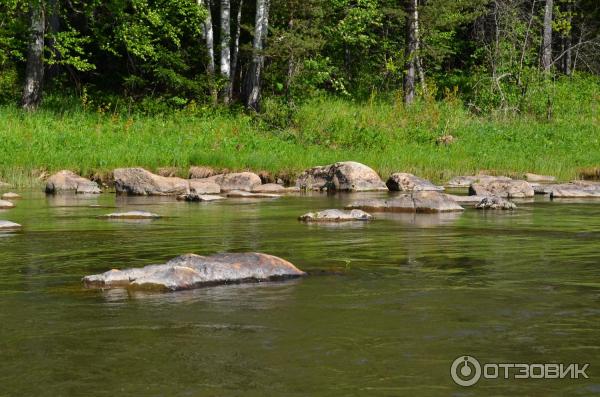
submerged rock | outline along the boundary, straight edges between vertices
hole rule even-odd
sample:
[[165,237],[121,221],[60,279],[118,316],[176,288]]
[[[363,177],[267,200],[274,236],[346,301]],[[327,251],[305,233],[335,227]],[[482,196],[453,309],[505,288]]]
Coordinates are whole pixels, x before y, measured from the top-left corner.
[[303,215],[299,217],[299,220],[306,222],[332,222],[355,221],[365,221],[372,220],[373,216],[368,213],[361,210],[356,209],[349,211],[343,211],[335,209],[330,209],[317,212],[311,212]]
[[513,210],[517,208],[515,204],[503,198],[499,197],[485,197],[474,207],[480,209],[486,209]]
[[0,230],[6,230],[13,229],[17,229],[22,227],[21,225],[16,223],[4,220],[0,220]]
[[10,209],[15,207],[15,203],[14,205],[12,202],[4,200],[0,200],[0,209]]
[[222,191],[220,185],[212,181],[204,179],[190,179],[189,182],[189,192],[203,195],[208,194],[218,194]]
[[360,209],[368,211],[406,212],[428,213],[451,212],[465,210],[457,202],[450,198],[445,194],[434,191],[421,191],[408,194],[403,194],[390,199],[372,199],[360,200],[353,203],[346,207],[348,209]]
[[277,194],[263,193],[256,193],[245,191],[239,190],[235,190],[228,193],[227,192],[227,197],[234,198],[279,198],[282,196]]
[[476,204],[480,202],[484,197],[482,196],[472,196],[474,195],[468,196],[445,194],[448,198],[453,200],[458,203],[471,203]]
[[129,212],[115,213],[111,213],[101,217],[107,218],[116,219],[156,219],[160,218],[160,215],[154,213],[143,211],[127,211]]
[[233,173],[216,175],[204,179],[204,180],[213,182],[219,185],[222,192],[225,192],[237,190],[250,192],[262,183],[260,178],[258,175],[251,172],[242,172],[240,173]]
[[551,183],[556,181],[556,177],[552,176],[545,175],[541,175],[530,173],[526,173],[525,175],[524,173],[524,177],[528,182],[547,183]]
[[374,170],[363,164],[356,162],[349,161],[347,162],[339,162],[331,165],[314,167],[303,172],[297,180],[296,185],[299,189],[314,190],[360,191],[372,191],[387,190],[387,188],[379,176]]
[[255,187],[252,192],[255,193],[274,193],[281,194],[298,192],[301,190],[297,187],[285,187],[279,184],[271,183],[260,185]]
[[486,183],[494,181],[509,181],[513,179],[505,176],[476,175],[472,176],[458,176],[453,178],[448,182],[446,184],[447,187],[454,188],[468,188],[471,184],[476,183]]
[[506,181],[500,180],[495,180],[487,182],[480,182],[471,184],[469,188],[469,194],[472,195],[490,197],[518,198],[533,197],[535,193],[533,187],[528,182],[519,180],[510,180]]
[[223,200],[226,198],[218,195],[212,195],[193,193],[189,193],[187,194],[181,195],[176,198],[179,200],[193,202],[207,202]]
[[600,197],[600,182],[584,181],[577,180],[569,183],[540,185],[534,188],[536,194],[548,194],[552,198],[596,198]]
[[1,197],[3,200],[16,199],[20,199],[21,197],[19,194],[11,192],[6,192],[8,193],[4,193]]
[[120,270],[113,269],[104,273],[84,277],[82,281],[86,287],[101,288],[127,287],[144,289],[181,290],[221,284],[266,281],[305,276],[306,274],[284,259],[261,253],[233,253],[231,254],[220,254],[206,257],[193,254],[186,254],[173,259],[162,265],[151,265],[139,268]]
[[189,182],[185,179],[174,177],[163,177],[152,173],[142,168],[120,168],[113,171],[116,193],[123,193],[133,195],[175,195],[187,193],[189,189]]
[[49,194],[54,194],[64,192],[73,192],[79,194],[99,194],[101,191],[97,183],[82,177],[68,170],[63,170],[48,178],[45,189],[45,192]]
[[442,191],[445,189],[443,187],[437,186],[429,181],[409,173],[393,173],[390,177],[386,183],[387,186],[390,191],[404,191],[408,192],[413,191]]

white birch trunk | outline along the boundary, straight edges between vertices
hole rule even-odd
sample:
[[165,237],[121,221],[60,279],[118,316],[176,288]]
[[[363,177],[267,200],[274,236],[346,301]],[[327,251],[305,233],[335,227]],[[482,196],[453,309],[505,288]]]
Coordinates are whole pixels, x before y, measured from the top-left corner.
[[224,103],[229,103],[230,97],[231,60],[231,52],[230,48],[231,44],[230,17],[230,0],[221,0],[220,4],[221,6],[220,13],[221,11],[221,46],[220,69],[221,75],[224,81],[224,85],[221,92],[221,98]]
[[546,0],[544,17],[543,28],[543,36],[542,59],[542,67],[545,72],[549,72],[551,68],[553,62],[552,57],[552,26],[553,0]]
[[263,53],[264,45],[267,35],[268,29],[269,7],[269,0],[257,0],[255,23],[255,30],[253,42],[253,57],[252,64],[249,71],[246,104],[247,107],[258,111],[260,106],[261,86],[261,74],[264,63],[264,57]]

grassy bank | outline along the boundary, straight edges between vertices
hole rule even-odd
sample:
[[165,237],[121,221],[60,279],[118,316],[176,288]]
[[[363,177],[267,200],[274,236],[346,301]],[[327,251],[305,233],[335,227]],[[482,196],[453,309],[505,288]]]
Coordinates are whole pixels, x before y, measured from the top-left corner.
[[[41,170],[52,172],[66,167],[86,175],[107,172],[118,166],[142,166],[152,170],[162,166],[180,167],[183,174],[189,165],[206,165],[231,169],[296,173],[308,167],[343,160],[355,160],[372,166],[384,177],[394,171],[407,171],[438,181],[457,175],[489,170],[502,174],[515,174],[527,171],[555,175],[565,180],[576,177],[578,169],[600,165],[600,83],[587,83],[579,87],[558,87],[550,108],[545,98],[531,104],[531,112],[516,116],[496,115],[474,116],[455,96],[439,102],[425,102],[408,109],[394,99],[376,99],[363,103],[327,98],[315,99],[300,107],[284,127],[275,127],[280,116],[272,107],[259,117],[210,109],[182,110],[169,115],[124,115],[70,106],[62,110],[41,109],[36,114],[26,114],[12,106],[0,106],[0,179],[22,185],[30,184]],[[456,141],[448,146],[436,144],[436,138],[451,134]]]

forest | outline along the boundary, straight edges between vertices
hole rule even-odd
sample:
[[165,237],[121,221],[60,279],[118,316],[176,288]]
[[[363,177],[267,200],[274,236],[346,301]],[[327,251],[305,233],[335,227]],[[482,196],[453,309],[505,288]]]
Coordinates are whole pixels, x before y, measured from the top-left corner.
[[[200,161],[231,168],[298,169],[310,162],[350,156],[373,161],[375,167],[383,171],[398,163],[437,179],[441,169],[450,173],[477,168],[519,171],[532,162],[535,169],[572,177],[581,168],[598,166],[599,129],[600,77],[600,4],[594,0],[195,0],[1,0],[0,5],[0,81],[1,173],[28,173],[36,168],[74,167],[86,173],[126,162],[149,166],[184,166]],[[127,132],[126,146],[115,129]],[[77,155],[64,148],[82,148]],[[376,151],[391,152],[382,158]],[[133,145],[140,148],[126,156]]]

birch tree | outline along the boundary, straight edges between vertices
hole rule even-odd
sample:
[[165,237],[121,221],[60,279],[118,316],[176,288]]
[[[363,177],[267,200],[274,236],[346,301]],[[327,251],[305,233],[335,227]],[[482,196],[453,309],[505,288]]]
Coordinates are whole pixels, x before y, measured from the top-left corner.
[[30,111],[37,109],[41,102],[44,71],[43,53],[44,47],[45,19],[45,14],[42,0],[35,0],[30,3],[30,34],[25,75],[25,80],[21,103],[23,108]]
[[405,58],[406,56],[404,83],[404,102],[407,104],[414,102],[415,94],[415,84],[417,71],[418,33],[418,0],[406,0],[406,43]]
[[269,0],[257,0],[255,22],[255,29],[253,41],[253,50],[252,61],[247,74],[247,81],[245,89],[245,106],[258,111],[260,107],[261,87],[261,75],[264,64],[264,56],[263,52],[268,30],[269,6]]
[[198,5],[202,6],[206,9],[207,15],[202,26],[202,32],[205,40],[207,52],[208,62],[206,66],[207,73],[210,86],[212,100],[216,103],[217,95],[214,85],[215,81],[215,66],[214,43],[214,37],[212,19],[211,4],[210,0],[198,0]]
[[221,91],[221,98],[224,104],[228,104],[230,100],[231,88],[231,52],[230,48],[231,44],[230,9],[230,0],[221,0],[220,4],[221,6],[220,12],[221,14],[221,46],[220,69],[221,76],[223,79],[224,84]]
[[553,63],[552,54],[552,40],[553,0],[546,0],[545,7],[543,27],[542,48],[542,67],[545,72],[549,72]]
[[243,4],[243,0],[240,0],[238,7],[236,21],[235,33],[233,41],[233,50],[231,60],[231,67],[230,90],[230,96],[234,95],[233,94],[233,88],[238,69],[237,67],[239,52],[239,45],[241,30],[241,24]]

